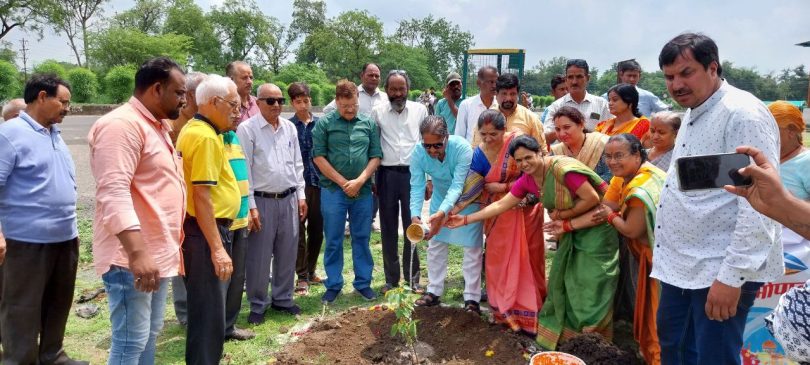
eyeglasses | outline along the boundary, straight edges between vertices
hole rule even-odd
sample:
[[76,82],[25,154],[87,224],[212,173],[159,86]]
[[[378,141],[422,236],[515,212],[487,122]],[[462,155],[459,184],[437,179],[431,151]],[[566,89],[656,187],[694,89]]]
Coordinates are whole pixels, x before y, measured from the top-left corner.
[[266,98],[260,98],[256,100],[261,101],[262,101],[271,106],[276,104],[280,105],[284,105],[285,103],[285,98],[281,97],[282,98],[275,98],[270,97]]
[[216,97],[228,103],[232,110],[233,109],[238,109],[239,105],[240,104],[236,101],[228,100],[223,97],[218,97],[220,96]]
[[617,161],[622,160],[630,155],[628,154],[621,153],[617,153],[613,155],[607,154],[603,154],[604,161],[608,161],[612,160]]

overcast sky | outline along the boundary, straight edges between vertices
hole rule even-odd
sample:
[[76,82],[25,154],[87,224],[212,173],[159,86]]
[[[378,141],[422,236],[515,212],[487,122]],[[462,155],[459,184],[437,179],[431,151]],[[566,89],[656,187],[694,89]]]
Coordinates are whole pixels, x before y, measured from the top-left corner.
[[[476,48],[525,48],[527,56],[526,69],[535,66],[539,60],[560,56],[586,59],[592,66],[603,70],[617,60],[636,58],[645,70],[656,70],[658,53],[665,42],[683,31],[700,31],[710,36],[718,43],[721,60],[729,60],[740,66],[753,67],[764,74],[801,64],[810,65],[810,48],[798,47],[796,43],[810,41],[810,0],[774,0],[769,2],[749,0],[725,1],[595,0],[541,1],[522,0],[512,1],[435,0],[327,0],[327,16],[332,17],[347,10],[364,8],[384,22],[386,35],[392,33],[400,20],[425,17],[430,14],[448,19],[473,34]],[[34,37],[15,30],[5,39],[13,42],[14,48],[19,51],[19,38],[29,38],[30,59],[35,63],[48,58],[70,61],[74,59],[65,39],[48,32],[43,40],[37,41]],[[292,0],[257,0],[261,11],[286,23],[291,20]],[[128,0],[113,0],[105,11],[106,16],[130,8],[135,2]],[[195,0],[205,10],[223,0]]]

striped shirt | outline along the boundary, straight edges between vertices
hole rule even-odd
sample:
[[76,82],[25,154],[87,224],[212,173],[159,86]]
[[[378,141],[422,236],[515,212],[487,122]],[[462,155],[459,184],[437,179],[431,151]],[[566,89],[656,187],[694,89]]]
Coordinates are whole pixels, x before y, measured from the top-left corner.
[[598,96],[586,92],[586,94],[582,102],[578,103],[571,97],[570,93],[553,102],[547,109],[543,123],[547,132],[553,132],[555,129],[553,121],[553,117],[557,110],[564,106],[572,106],[581,112],[585,118],[586,129],[592,132],[600,121],[608,119],[613,116],[609,113],[608,102],[604,99]]
[[244,154],[237,135],[234,131],[227,131],[223,135],[225,154],[233,171],[240,194],[240,208],[230,228],[231,231],[247,227],[248,223],[249,199],[248,200],[249,189],[248,169]]

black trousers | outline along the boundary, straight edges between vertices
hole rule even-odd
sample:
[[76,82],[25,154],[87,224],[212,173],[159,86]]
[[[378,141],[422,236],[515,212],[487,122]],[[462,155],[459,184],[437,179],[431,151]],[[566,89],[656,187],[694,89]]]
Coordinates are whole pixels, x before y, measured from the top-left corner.
[[[379,208],[383,262],[386,283],[392,286],[398,286],[400,279],[400,268],[398,248],[399,232],[399,218],[404,229],[411,224],[410,205],[410,173],[407,166],[381,166],[376,175],[377,181],[377,191],[379,199]],[[414,255],[411,262],[411,242],[403,235],[403,255],[402,270],[406,283],[415,284],[419,282],[420,274],[419,254]],[[407,267],[410,261],[411,266]]]
[[226,292],[225,310],[226,316],[226,328],[225,333],[226,337],[232,335],[235,329],[235,325],[241,308],[244,290],[246,270],[245,266],[247,246],[248,242],[247,237],[248,235],[247,228],[243,228],[229,232],[232,244],[232,249],[230,253],[233,267],[233,273],[227,287]]
[[[185,281],[187,293],[188,316],[186,350],[185,355],[186,364],[197,365],[218,365],[222,356],[225,337],[225,301],[227,285],[219,280],[215,272],[208,243],[195,219],[186,219],[184,223],[185,236],[182,247],[185,271]],[[217,225],[223,245],[230,256],[232,253],[232,245],[230,237],[229,227]]]
[[323,219],[320,207],[320,187],[310,186],[305,186],[305,192],[307,207],[307,215],[304,221],[300,223],[297,259],[296,262],[296,273],[299,280],[311,280],[314,276],[318,258],[320,253],[323,241]]
[[64,363],[68,358],[63,349],[63,340],[68,317],[72,303],[79,255],[79,242],[77,238],[62,242],[46,244],[27,243],[6,238],[7,250],[5,261],[1,268],[3,272],[3,277],[8,280],[2,287],[2,301],[0,305],[0,320],[1,332],[7,335],[2,338],[3,352],[2,363],[7,365],[52,364]]

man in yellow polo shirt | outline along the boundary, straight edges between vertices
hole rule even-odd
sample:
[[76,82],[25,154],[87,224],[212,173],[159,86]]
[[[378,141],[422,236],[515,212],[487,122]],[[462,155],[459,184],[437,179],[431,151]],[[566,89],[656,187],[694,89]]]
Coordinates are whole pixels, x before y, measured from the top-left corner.
[[[490,109],[498,109],[506,118],[506,129],[507,133],[514,132],[531,136],[537,140],[540,145],[542,151],[548,151],[546,144],[543,126],[537,115],[527,108],[519,104],[520,88],[519,80],[517,76],[506,72],[505,74],[498,76],[496,83],[496,94],[497,106],[493,105]],[[473,145],[473,148],[477,147],[480,142],[480,136],[476,134]]]
[[197,88],[195,97],[198,104],[198,112],[183,128],[178,136],[177,149],[183,158],[184,176],[188,192],[187,209],[188,215],[184,223],[183,255],[188,306],[188,321],[185,359],[187,364],[218,364],[222,355],[225,336],[225,289],[233,271],[230,253],[232,246],[229,230],[240,208],[240,191],[234,174],[225,153],[222,133],[228,130],[232,117],[239,114],[239,99],[236,86],[230,79],[210,74]]

